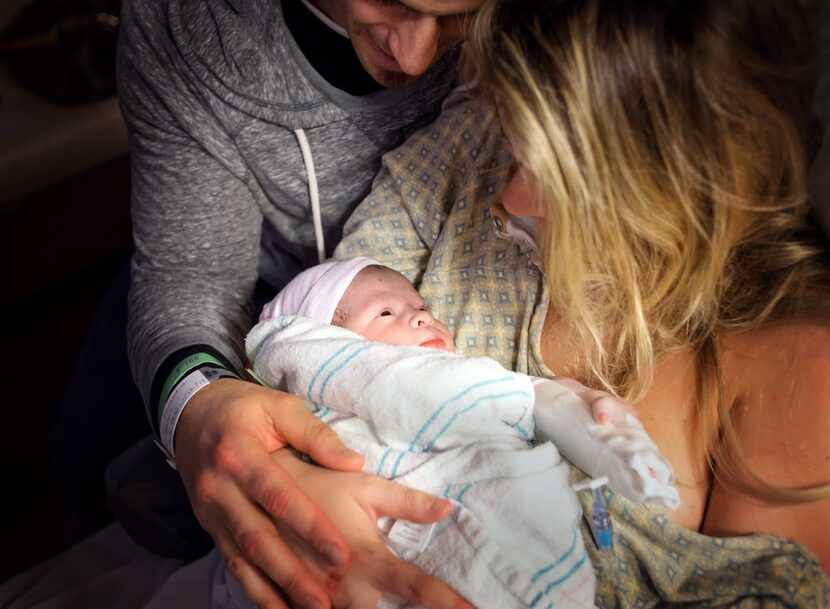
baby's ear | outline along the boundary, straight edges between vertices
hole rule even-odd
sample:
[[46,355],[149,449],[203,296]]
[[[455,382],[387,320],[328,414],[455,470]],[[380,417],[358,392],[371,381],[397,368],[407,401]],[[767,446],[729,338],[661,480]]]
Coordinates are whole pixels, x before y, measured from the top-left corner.
[[331,325],[338,327],[343,327],[345,323],[346,319],[346,314],[344,309],[341,303],[338,304],[332,316]]

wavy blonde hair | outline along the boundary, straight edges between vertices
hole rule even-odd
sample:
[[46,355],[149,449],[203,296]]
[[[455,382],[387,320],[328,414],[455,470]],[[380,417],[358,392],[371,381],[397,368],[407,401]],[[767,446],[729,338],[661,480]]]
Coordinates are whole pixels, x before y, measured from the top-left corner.
[[698,363],[699,412],[705,452],[714,473],[755,497],[788,503],[829,496],[830,486],[794,491],[767,484],[746,466],[723,392],[717,342],[723,331],[752,329],[771,320],[805,316],[807,311],[826,309],[830,283],[824,241],[813,236],[808,222],[806,171],[810,147],[808,135],[815,131],[808,118],[812,55],[811,2],[796,0],[702,0],[694,2],[663,0],[501,0],[487,3],[475,20],[465,59],[476,75],[481,91],[495,102],[526,167],[535,176],[546,210],[549,229],[544,247],[552,301],[576,338],[586,380],[632,401],[643,396],[651,381],[656,356],[674,350],[693,347]]

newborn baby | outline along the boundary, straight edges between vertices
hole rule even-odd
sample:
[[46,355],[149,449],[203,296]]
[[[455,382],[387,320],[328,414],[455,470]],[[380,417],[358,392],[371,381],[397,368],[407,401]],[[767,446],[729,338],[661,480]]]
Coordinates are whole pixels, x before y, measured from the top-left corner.
[[[401,522],[379,522],[379,532],[392,550],[448,583],[480,609],[523,607],[588,607],[594,603],[594,576],[578,526],[581,510],[570,480],[570,468],[561,460],[555,443],[537,441],[552,438],[569,446],[568,458],[593,476],[608,475],[612,488],[636,501],[651,500],[676,507],[678,497],[670,467],[628,412],[627,404],[603,392],[591,390],[574,381],[536,379],[508,371],[490,358],[467,358],[454,353],[453,337],[445,325],[431,316],[421,296],[402,275],[365,257],[325,263],[301,273],[267,306],[245,342],[255,375],[264,383],[302,397],[317,416],[331,425],[345,443],[366,457],[364,470],[449,499],[455,507],[450,518],[431,526]],[[252,606],[240,589],[229,582],[226,606]],[[378,607],[406,606],[401,600],[383,596]],[[593,407],[596,420],[609,422],[596,427],[589,411]]]

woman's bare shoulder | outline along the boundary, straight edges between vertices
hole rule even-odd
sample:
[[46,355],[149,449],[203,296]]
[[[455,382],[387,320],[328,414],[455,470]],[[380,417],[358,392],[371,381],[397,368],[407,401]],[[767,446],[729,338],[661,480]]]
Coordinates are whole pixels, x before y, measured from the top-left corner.
[[746,456],[763,464],[762,475],[765,471],[770,482],[791,486],[830,482],[830,397],[830,325],[802,322],[789,322],[772,325],[762,329],[729,336],[722,341],[725,382],[733,405],[733,414]]
[[[787,322],[724,337],[722,355],[726,389],[733,406],[733,415],[742,453],[751,470],[765,481],[788,489],[803,488],[830,483],[830,332],[830,324]],[[788,506],[776,505],[747,497],[716,482],[713,487],[704,525],[704,532],[721,535],[766,532],[798,540],[810,547],[822,560],[825,570],[830,569],[830,499]]]
[[793,414],[795,410],[830,418],[830,323],[788,322],[773,324],[756,330],[726,335],[721,342],[725,379],[732,402],[745,410],[757,408],[768,408],[776,404],[775,412]]
[[830,320],[825,323],[802,321],[795,321],[772,323],[760,328],[742,332],[725,333],[721,341],[724,354],[731,359],[744,364],[749,363],[756,367],[777,367],[783,366],[788,369],[797,362],[800,367],[806,367],[808,371],[818,367],[827,366],[830,359]]

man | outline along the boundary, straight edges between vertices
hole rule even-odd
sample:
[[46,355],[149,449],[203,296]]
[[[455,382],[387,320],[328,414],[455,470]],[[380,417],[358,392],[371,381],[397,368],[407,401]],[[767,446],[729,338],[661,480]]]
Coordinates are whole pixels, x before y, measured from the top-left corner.
[[[456,83],[453,49],[463,36],[466,20],[483,0],[227,0],[134,0],[123,3],[119,53],[119,92],[131,142],[135,252],[131,270],[128,333],[131,367],[159,442],[171,463],[177,464],[199,521],[210,532],[230,570],[259,605],[285,606],[274,584],[298,607],[325,607],[357,599],[361,585],[394,592],[426,606],[464,606],[463,601],[444,586],[387,555],[358,556],[319,507],[306,496],[271,454],[290,445],[328,468],[359,470],[361,457],[343,449],[335,435],[290,396],[242,380],[241,338],[251,325],[253,293],[259,279],[273,290],[281,288],[295,273],[329,255],[350,212],[368,191],[383,154],[437,116],[443,100]],[[343,483],[368,512],[429,522],[447,516],[448,503],[406,490],[364,481]],[[287,535],[324,557],[306,568],[284,541]],[[330,577],[327,591],[311,576]],[[288,451],[279,451],[281,461],[297,459]]]

